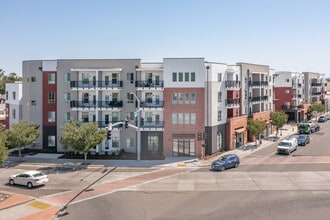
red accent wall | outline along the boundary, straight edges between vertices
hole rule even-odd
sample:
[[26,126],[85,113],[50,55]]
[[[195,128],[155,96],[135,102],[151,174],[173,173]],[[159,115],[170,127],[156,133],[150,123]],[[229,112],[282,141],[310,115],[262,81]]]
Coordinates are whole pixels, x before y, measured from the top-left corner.
[[[202,144],[205,142],[197,140],[197,132],[204,132],[205,129],[204,124],[204,109],[205,105],[204,100],[204,88],[166,88],[163,93],[165,106],[164,111],[164,156],[172,156],[173,142],[173,134],[195,134],[195,156],[200,157],[202,153]],[[196,113],[196,125],[172,125],[172,113]],[[192,92],[196,93],[196,104],[172,104],[172,93],[192,93]]]
[[[289,102],[291,106],[292,105],[293,105],[292,97],[293,91],[292,87],[278,87],[274,88],[274,95],[276,99],[275,106],[275,111],[279,111],[282,110],[282,106],[285,105],[283,104]],[[289,90],[289,93],[286,93],[287,90]]]
[[[46,126],[56,126],[56,122],[57,120],[55,118],[55,122],[48,122],[48,112],[51,111],[55,111],[55,117],[57,117],[56,109],[57,89],[56,81],[57,77],[57,73],[53,71],[49,72],[43,72],[42,83],[42,113],[43,125]],[[55,73],[55,84],[48,84],[48,74],[51,73]],[[50,92],[54,92],[55,94],[55,103],[48,103],[48,93]]]

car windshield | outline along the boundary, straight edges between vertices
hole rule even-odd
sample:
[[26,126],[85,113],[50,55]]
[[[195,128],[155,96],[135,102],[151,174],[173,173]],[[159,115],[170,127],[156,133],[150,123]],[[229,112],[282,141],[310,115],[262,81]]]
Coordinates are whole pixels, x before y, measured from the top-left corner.
[[298,139],[300,140],[304,140],[308,137],[306,136],[298,136]]
[[217,160],[220,161],[224,161],[228,158],[225,157],[221,157]]
[[291,143],[287,142],[280,142],[280,144],[278,145],[283,146],[291,146]]

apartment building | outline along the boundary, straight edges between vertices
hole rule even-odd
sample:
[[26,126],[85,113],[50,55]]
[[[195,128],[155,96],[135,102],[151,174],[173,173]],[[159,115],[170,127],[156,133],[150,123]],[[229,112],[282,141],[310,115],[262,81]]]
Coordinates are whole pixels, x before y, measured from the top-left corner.
[[5,110],[6,114],[5,123],[5,127],[6,129],[10,129],[14,123],[19,123],[22,118],[22,107],[21,103],[22,95],[22,82],[16,82],[12,83],[6,83],[5,88]]
[[305,103],[309,103],[310,104],[316,102],[324,104],[327,106],[327,100],[325,96],[327,92],[326,86],[327,88],[327,83],[325,78],[325,74],[318,73],[312,72],[303,72],[305,80],[305,95],[304,99]]
[[[162,62],[145,63],[138,59],[91,59],[39,60],[23,61],[23,91],[22,106],[23,110],[22,119],[31,121],[40,125],[41,133],[35,145],[54,152],[62,152],[66,150],[59,141],[62,131],[61,126],[74,118],[84,123],[97,121],[99,129],[105,129],[112,124],[112,138],[95,147],[92,151],[101,153],[116,151],[123,148],[126,152],[138,152],[138,143],[140,143],[142,156],[162,155],[167,156],[190,156],[199,157],[203,155],[233,149],[244,144],[248,141],[247,122],[248,117],[257,118],[265,120],[268,126],[263,135],[270,134],[269,114],[273,107],[273,85],[272,78],[273,70],[267,66],[254,64],[240,63],[233,65],[206,61],[202,58],[164,58]],[[125,119],[131,126],[126,130],[122,125]],[[139,135],[135,128],[139,128]]]
[[287,113],[288,117],[288,121],[300,122],[305,118],[305,114],[308,107],[305,103],[305,78],[303,73],[296,72],[282,71],[277,71],[274,75],[274,80],[275,102],[275,111],[283,111]]
[[[274,108],[273,75],[275,71],[268,66],[264,65],[245,63],[237,63],[241,70],[241,77],[242,81],[241,85],[241,104],[242,108],[240,113],[243,117],[239,118],[244,121],[244,117],[263,120],[266,122],[267,127],[261,136],[267,136],[273,133],[273,128],[270,122],[270,114]],[[242,134],[246,129],[245,125],[240,128],[232,130],[232,128],[229,137],[233,134],[234,138],[233,143],[240,143],[243,136]],[[232,124],[236,123],[236,118],[232,118],[230,123]],[[253,140],[255,138],[249,135],[249,140]],[[231,145],[231,149],[235,147],[235,145]]]

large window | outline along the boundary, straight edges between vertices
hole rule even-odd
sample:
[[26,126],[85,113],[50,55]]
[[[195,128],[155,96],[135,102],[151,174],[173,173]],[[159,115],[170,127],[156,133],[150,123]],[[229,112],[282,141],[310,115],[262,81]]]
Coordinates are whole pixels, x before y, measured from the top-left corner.
[[155,153],[153,152],[158,152],[159,150],[159,140],[158,136],[154,135],[156,136],[148,136],[148,152]]
[[221,102],[222,102],[222,92],[218,92],[218,103]]
[[49,135],[51,136],[48,136],[48,147],[55,147],[56,145],[56,139],[54,138],[57,138],[53,135]]
[[191,77],[191,82],[194,82],[195,80],[195,72],[191,72],[191,76],[190,79]]
[[182,82],[183,80],[183,72],[179,72],[179,82]]
[[222,135],[219,131],[219,133],[217,133],[216,139],[216,143],[217,151],[220,151],[222,146]]
[[185,72],[185,82],[189,82],[189,72]]
[[16,92],[14,92],[16,91],[12,92],[12,99],[15,100],[16,100]]
[[172,113],[172,124],[175,125],[177,124],[177,113]]
[[196,93],[191,93],[191,104],[196,104]]
[[49,111],[48,114],[48,122],[55,122],[56,121],[55,112],[56,111]]
[[195,140],[193,139],[173,139],[173,156],[195,156]]
[[55,73],[49,73],[48,76],[48,84],[55,84]]
[[178,94],[176,93],[172,93],[172,104],[177,104],[177,98]]
[[217,113],[218,117],[218,121],[221,121],[222,119],[222,111],[218,111],[218,115]]
[[65,84],[69,84],[71,80],[71,73],[65,73],[64,76],[64,82]]

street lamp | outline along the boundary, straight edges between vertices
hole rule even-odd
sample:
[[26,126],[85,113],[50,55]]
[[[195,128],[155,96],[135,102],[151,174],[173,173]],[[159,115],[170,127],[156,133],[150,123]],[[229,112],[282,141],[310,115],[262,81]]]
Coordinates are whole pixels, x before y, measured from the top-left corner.
[[132,95],[134,95],[135,99],[136,97],[138,107],[137,110],[137,158],[138,162],[140,160],[141,146],[141,141],[140,124],[140,101],[136,94],[132,92],[129,93]]

